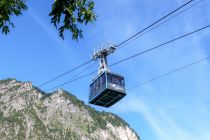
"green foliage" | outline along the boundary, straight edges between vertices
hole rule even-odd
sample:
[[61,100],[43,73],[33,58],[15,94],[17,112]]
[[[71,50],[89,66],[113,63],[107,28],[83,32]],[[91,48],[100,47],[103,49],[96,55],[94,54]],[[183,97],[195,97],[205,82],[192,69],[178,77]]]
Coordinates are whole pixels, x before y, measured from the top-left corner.
[[6,35],[11,30],[8,28],[13,27],[14,29],[14,25],[12,21],[11,23],[11,19],[10,19],[12,15],[18,16],[22,14],[22,11],[27,9],[26,2],[28,0],[1,0],[0,3],[0,28],[2,32],[2,33]]
[[[55,0],[54,4],[52,6],[52,10],[50,14],[48,14],[52,17],[51,19],[51,23],[53,23],[57,30],[58,28],[59,32],[59,36],[63,39],[64,39],[64,31],[70,31],[72,34],[72,39],[77,40],[78,42],[78,38],[82,38],[83,37],[82,32],[82,30],[78,28],[78,25],[81,24],[85,24],[85,25],[96,20],[96,16],[93,11],[94,7],[94,2],[90,0]],[[61,25],[60,21],[63,20],[63,22]]]
[[106,130],[107,128],[107,123],[111,123],[112,125],[117,127],[121,126],[125,127],[123,126],[130,126],[125,121],[118,116],[114,114],[102,111],[102,112],[97,111],[93,108],[92,108],[89,106],[85,105],[85,103],[84,102],[77,99],[76,96],[72,95],[66,91],[64,91],[64,93],[60,95],[62,96],[66,99],[69,99],[74,105],[78,106],[81,110],[83,109],[88,110],[90,114],[94,121],[94,126],[90,126],[91,131],[93,131],[97,129],[98,128]]
[[65,98],[66,99],[70,100],[73,104],[77,106],[78,108],[83,109],[86,107],[85,103],[82,101],[77,99],[77,97],[71,94],[66,91],[63,91],[63,94],[59,95]]
[[19,139],[24,139],[25,137],[25,133],[24,129],[25,130],[24,126],[25,126],[24,122],[22,121],[24,118],[23,114],[21,113],[23,112],[18,112],[15,111],[11,112],[10,116],[6,117],[3,116],[3,113],[1,113],[0,117],[0,121],[4,123],[4,124],[8,124],[9,127],[8,128],[7,132],[9,132],[9,135],[13,135],[14,137],[15,133],[15,126],[19,126],[17,137]]
[[7,122],[12,123],[16,123],[21,124],[22,122],[23,116],[21,112],[19,112],[13,111],[10,116],[9,116],[6,118],[5,119]]
[[119,116],[112,113],[106,112],[105,113],[104,111],[100,113],[105,117],[106,121],[111,123],[112,125],[117,127],[122,126],[128,126],[130,125],[121,118]]
[[45,113],[47,110],[47,106],[44,106],[43,102],[41,101],[37,101],[39,102],[35,102],[35,106],[36,106],[38,110],[40,110],[41,113]]
[[[13,80],[15,79],[7,78],[9,79],[0,80],[0,84],[7,84],[12,80]],[[1,20],[1,19],[0,18],[0,20]]]
[[81,140],[81,138],[76,132],[69,130],[67,130],[65,138],[65,140],[69,139],[76,140]]
[[[9,92],[13,91],[16,91],[22,86],[20,85],[16,85],[14,86],[7,91],[11,91]],[[11,98],[12,98],[12,97],[11,96]]]
[[38,92],[47,97],[51,95],[52,94],[48,94],[41,90],[40,88],[33,86],[33,89],[37,91],[35,92]]
[[[93,10],[94,8],[94,2],[91,0],[55,0],[52,6],[52,10],[49,15],[50,17],[51,15],[51,22],[59,32],[59,36],[63,39],[64,39],[64,31],[70,31],[72,34],[72,39],[78,41],[78,38],[82,38],[83,37],[82,30],[77,26],[82,25],[86,25],[90,22],[92,22],[96,20],[96,16]],[[22,14],[22,11],[27,9],[26,0],[0,0],[0,28],[3,34],[5,34],[5,35],[9,33],[11,27],[13,28],[15,27],[13,22],[11,22],[11,17],[14,16],[18,16]]]
[[37,136],[41,137],[45,135],[46,134],[47,134],[45,125],[44,124],[40,118],[38,116],[35,109],[31,106],[30,108],[29,106],[26,110],[27,114],[30,115],[30,119],[31,117],[34,121],[35,120],[36,123],[34,125],[34,130],[33,130],[36,135]]
[[0,121],[3,117],[3,113],[4,114],[1,110],[0,112]]

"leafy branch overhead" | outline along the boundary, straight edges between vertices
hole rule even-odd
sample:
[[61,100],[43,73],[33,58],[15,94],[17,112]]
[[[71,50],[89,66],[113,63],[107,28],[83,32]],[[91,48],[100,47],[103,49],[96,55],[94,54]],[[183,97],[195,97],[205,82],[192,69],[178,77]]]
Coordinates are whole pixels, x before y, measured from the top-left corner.
[[[94,2],[91,0],[55,0],[52,6],[52,10],[49,15],[51,18],[51,22],[56,28],[59,32],[59,36],[63,39],[64,39],[64,32],[69,30],[72,34],[72,39],[79,41],[78,40],[78,39],[83,37],[82,31],[79,27],[79,26],[89,24],[87,23],[92,22],[96,20],[96,16],[93,10],[94,10]],[[5,34],[5,35],[9,33],[11,27],[14,28],[14,25],[12,21],[11,23],[11,17],[14,16],[18,16],[22,14],[22,11],[27,9],[27,5],[26,4],[27,0],[0,0],[0,28],[3,34]]]
[[[51,21],[54,25],[59,31],[59,35],[63,40],[64,38],[64,31],[68,31],[69,30],[72,34],[72,39],[77,40],[83,37],[82,32],[82,30],[78,28],[78,25],[81,24],[85,24],[85,25],[91,22],[95,21],[96,17],[95,13],[93,12],[94,6],[94,2],[90,0],[91,1],[85,0],[55,0],[54,4],[52,6],[52,10],[50,14],[51,18]],[[64,22],[59,22],[62,20]]]
[[0,29],[1,29],[3,34],[6,34],[11,30],[9,29],[10,27],[14,28],[14,25],[12,21],[11,23],[11,16],[13,15],[18,16],[22,14],[22,11],[27,9],[27,7],[25,3],[26,3],[26,0],[0,0]]

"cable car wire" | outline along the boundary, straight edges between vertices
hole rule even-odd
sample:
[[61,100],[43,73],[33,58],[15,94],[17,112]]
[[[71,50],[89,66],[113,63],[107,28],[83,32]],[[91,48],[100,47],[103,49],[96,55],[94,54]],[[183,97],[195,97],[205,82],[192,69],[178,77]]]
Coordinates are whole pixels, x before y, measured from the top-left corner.
[[178,37],[166,42],[151,48],[146,50],[142,52],[140,52],[127,58],[121,60],[110,65],[110,67],[116,65],[120,63],[128,60],[143,54],[153,50],[159,48],[168,44],[176,41],[180,39],[188,36],[195,33],[210,27],[210,23],[209,25],[203,27],[188,33]]
[[135,85],[131,87],[128,88],[128,90],[131,90],[135,88],[139,87],[148,83],[156,80],[169,75],[182,70],[189,67],[202,62],[207,60],[210,59],[209,55],[208,57],[203,58],[189,64],[185,65],[181,67],[179,67],[166,73],[162,74],[151,79]]
[[[152,48],[146,50],[142,52],[140,52],[127,58],[121,60],[110,65],[108,66],[111,67],[118,64],[128,60],[132,58],[136,57],[145,53],[147,53],[153,50],[161,47],[176,41],[186,37],[193,34],[208,28],[210,27],[210,24],[205,26],[201,28],[200,28],[188,33],[178,37],[166,42],[156,46]],[[91,72],[81,76],[74,79],[70,79],[70,80],[66,82],[56,86],[57,87],[51,88],[53,89],[64,86],[65,85],[81,79],[85,77],[89,76],[97,72],[98,71],[93,71]]]
[[182,10],[178,13],[170,17],[161,23],[160,23],[152,28],[144,32],[144,30],[141,35],[139,32],[139,34],[131,39],[126,43],[126,42],[117,48],[118,49],[122,48],[123,47],[129,43],[129,41],[133,41],[140,37],[141,37],[153,30],[159,27],[169,21],[176,17],[192,8],[197,5],[201,2],[203,1],[201,0],[199,0],[199,1],[188,7]]
[[[46,92],[50,91],[59,87],[63,87],[62,86],[67,84],[71,82],[73,80],[75,80],[75,77],[77,80],[76,76],[77,77],[87,70],[88,69],[94,66],[96,64],[94,61],[94,63],[84,69],[75,75],[68,81],[54,87],[47,90],[46,91]],[[82,76],[82,77],[86,77],[84,76],[86,75]]]
[[[141,33],[142,33],[151,27],[168,17],[176,12],[189,4],[195,0],[191,0],[187,2],[181,6],[174,10],[168,14],[164,16],[155,22],[145,28],[129,38],[117,45],[118,50],[119,49],[121,45],[122,45],[129,41],[135,37],[136,37]],[[93,60],[87,60],[89,61],[85,62],[82,64],[76,67],[61,74],[39,85],[38,88],[40,88],[60,78],[74,71],[87,64],[91,62]],[[149,30],[143,34],[140,36],[142,36],[158,27],[166,22],[171,19],[177,16],[187,10],[198,4],[200,1],[187,8],[182,11],[176,15],[175,15],[162,23]]]
[[140,34],[141,33],[142,33],[151,27],[163,20],[173,14],[187,5],[194,1],[195,0],[191,0],[187,2],[176,9],[172,11],[166,15],[156,21],[145,28],[135,34],[123,41],[116,46],[118,47],[129,41]]
[[38,88],[43,87],[43,86],[48,84],[64,76],[65,75],[66,75],[74,71],[87,64],[91,62],[93,60],[88,60],[90,61],[87,61],[84,63],[72,69],[67,71],[62,74],[57,76],[58,77],[53,78],[48,81],[44,83],[39,86],[38,87]]

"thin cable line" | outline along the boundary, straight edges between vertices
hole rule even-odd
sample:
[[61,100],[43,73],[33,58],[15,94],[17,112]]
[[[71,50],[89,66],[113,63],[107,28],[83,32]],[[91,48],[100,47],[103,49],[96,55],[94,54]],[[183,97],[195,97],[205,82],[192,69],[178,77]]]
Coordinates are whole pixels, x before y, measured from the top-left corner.
[[141,33],[147,30],[148,29],[161,21],[171,15],[177,11],[181,9],[187,5],[194,1],[195,0],[191,0],[187,2],[181,6],[174,10],[168,14],[164,16],[150,25],[145,28],[137,33],[128,38],[117,45],[117,47],[118,47],[127,42]]
[[[120,48],[120,46],[132,39],[141,33],[147,30],[148,29],[161,21],[174,13],[187,5],[194,1],[195,0],[191,0],[189,1],[173,11],[161,18],[155,22],[139,32],[129,38],[122,42],[118,45],[116,46]],[[68,71],[67,71],[60,75],[56,76],[56,77],[49,80],[45,82],[38,86],[38,88],[40,88],[60,78],[72,72],[85,65],[91,62],[93,60],[90,60],[86,62]],[[156,28],[164,23],[166,22],[163,22],[162,24],[158,25],[150,30],[146,32],[146,33]],[[194,5],[190,7],[190,8],[194,6]],[[180,12],[179,14],[181,14]]]
[[145,82],[140,83],[128,88],[128,90],[132,90],[133,89],[141,86],[153,81],[169,75],[182,70],[189,67],[202,62],[207,60],[210,59],[209,55],[208,57],[203,58],[198,60],[194,62],[180,67],[168,72],[155,77],[149,80],[143,81]]
[[[179,37],[175,38],[171,40],[161,44],[157,46],[144,51],[136,54],[124,59],[114,63],[108,66],[111,67],[118,64],[130,59],[138,56],[153,50],[158,48],[162,46],[164,46],[171,43],[183,38],[193,34],[200,31],[210,27],[210,23],[209,25],[203,27],[188,33]],[[74,79],[72,79],[64,83],[59,85],[52,89],[58,88],[56,87],[60,87],[62,86],[73,82],[79,80],[83,78],[91,75],[97,72],[98,71],[93,71],[91,72],[81,76]]]
[[62,74],[57,76],[58,77],[53,78],[50,80],[44,83],[39,86],[38,87],[38,88],[43,87],[43,86],[48,84],[64,76],[65,75],[66,75],[72,72],[85,65],[91,62],[93,60],[90,60],[86,62],[70,70],[69,70]]
[[[94,61],[94,63],[84,69],[75,75],[68,81],[62,84],[60,84],[54,87],[47,90],[45,91],[47,92],[55,89],[63,86],[67,84],[73,80],[74,80],[76,79],[74,78],[79,79],[75,77],[77,77],[87,70],[88,69],[94,66],[96,64]],[[82,75],[82,77],[83,77],[83,76]],[[84,77],[85,77],[85,76],[84,75]]]
[[[146,31],[141,34],[140,34],[136,36],[129,40],[132,41],[133,41],[137,39],[138,38],[143,36],[151,31],[152,31],[157,28],[169,21],[183,13],[189,10],[197,5],[201,2],[203,1],[201,0],[199,0],[199,1],[189,7],[188,7],[184,9],[178,13],[172,16],[161,23],[155,26],[149,30]],[[126,43],[118,47],[117,49],[119,49],[127,45],[129,42]]]
[[209,25],[203,27],[189,33],[183,35],[179,37],[178,37],[166,42],[152,48],[148,49],[144,51],[131,56],[127,58],[121,60],[110,65],[111,66],[117,65],[118,64],[124,61],[126,61],[133,58],[148,52],[161,47],[173,42],[175,42],[175,41],[190,35],[205,29],[210,27],[210,23]]

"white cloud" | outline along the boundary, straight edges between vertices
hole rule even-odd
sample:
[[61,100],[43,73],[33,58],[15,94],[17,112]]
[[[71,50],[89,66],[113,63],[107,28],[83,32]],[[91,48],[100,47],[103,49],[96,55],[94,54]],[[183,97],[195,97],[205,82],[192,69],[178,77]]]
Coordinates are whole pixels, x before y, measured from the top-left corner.
[[[188,140],[188,139],[192,140],[196,140],[200,139],[205,140],[209,140],[210,136],[210,135],[206,129],[202,128],[191,128],[195,130],[195,132],[190,130],[192,129],[189,127],[197,126],[192,122],[189,123],[193,126],[183,126],[183,124],[179,123],[183,121],[182,120],[174,121],[177,120],[176,116],[171,116],[165,107],[161,106],[160,107],[157,103],[155,107],[154,106],[147,103],[147,104],[140,98],[134,97],[130,97],[125,100],[120,104],[115,106],[114,110],[118,112],[119,113],[121,112],[126,113],[133,112],[141,114],[145,119],[150,127],[153,131],[156,136],[156,140]],[[182,116],[181,112],[179,115]],[[195,113],[196,115],[196,110]],[[183,120],[186,121],[188,120]]]

